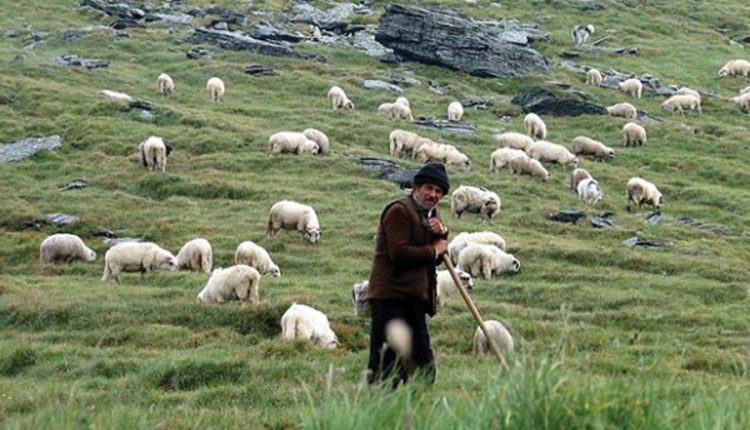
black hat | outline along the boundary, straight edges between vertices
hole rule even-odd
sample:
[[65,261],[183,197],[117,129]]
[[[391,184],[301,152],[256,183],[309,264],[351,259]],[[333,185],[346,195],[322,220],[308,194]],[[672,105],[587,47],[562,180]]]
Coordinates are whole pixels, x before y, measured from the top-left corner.
[[449,180],[444,165],[439,163],[431,163],[426,165],[418,171],[414,178],[413,183],[415,185],[419,185],[428,183],[439,186],[442,190],[444,195],[448,194],[450,187]]

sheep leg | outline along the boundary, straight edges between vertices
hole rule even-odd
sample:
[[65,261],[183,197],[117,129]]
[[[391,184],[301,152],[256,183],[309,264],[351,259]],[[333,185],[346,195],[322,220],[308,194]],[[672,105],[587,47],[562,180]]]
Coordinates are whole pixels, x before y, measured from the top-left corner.
[[140,274],[139,275],[139,286],[143,285],[146,271],[144,267],[142,265],[141,268],[139,270]]

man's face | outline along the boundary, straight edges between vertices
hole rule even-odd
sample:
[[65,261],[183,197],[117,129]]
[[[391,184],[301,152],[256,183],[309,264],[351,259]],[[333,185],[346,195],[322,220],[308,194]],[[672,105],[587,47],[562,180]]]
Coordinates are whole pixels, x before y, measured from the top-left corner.
[[441,188],[434,184],[427,183],[425,184],[415,185],[412,190],[412,195],[417,204],[424,210],[428,211],[433,209],[444,196]]

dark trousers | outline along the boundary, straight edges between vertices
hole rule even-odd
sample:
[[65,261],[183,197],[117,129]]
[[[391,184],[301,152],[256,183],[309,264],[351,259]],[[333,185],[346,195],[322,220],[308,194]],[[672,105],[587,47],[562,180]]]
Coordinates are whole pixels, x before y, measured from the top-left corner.
[[[367,376],[368,383],[372,384],[381,381],[387,381],[395,388],[401,382],[406,383],[413,369],[422,374],[429,383],[434,383],[436,371],[434,361],[426,319],[427,312],[426,305],[417,300],[396,300],[370,299],[372,318],[371,322],[370,351]],[[404,363],[398,358],[393,350],[383,346],[386,342],[386,325],[393,319],[402,319],[412,331],[412,355],[409,363]]]

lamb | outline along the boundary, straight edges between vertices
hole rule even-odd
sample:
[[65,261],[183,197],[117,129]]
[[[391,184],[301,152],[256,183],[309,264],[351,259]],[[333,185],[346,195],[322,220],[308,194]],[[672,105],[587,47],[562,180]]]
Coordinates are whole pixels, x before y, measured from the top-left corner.
[[626,206],[628,211],[632,210],[630,205],[635,204],[639,207],[643,204],[648,204],[652,205],[654,209],[659,210],[663,202],[662,194],[653,183],[639,177],[633,177],[627,182],[626,189]]
[[378,108],[378,112],[384,114],[390,118],[397,119],[403,119],[411,121],[413,120],[411,109],[407,105],[399,103],[381,103]]
[[546,138],[547,132],[546,124],[544,122],[539,116],[533,113],[530,113],[525,116],[524,121],[524,127],[525,133],[535,139],[542,139]]
[[577,157],[571,153],[568,149],[561,145],[543,140],[536,141],[526,149],[529,157],[539,161],[555,162],[562,165],[570,165],[575,166],[579,163]]
[[[492,341],[501,353],[506,355],[514,352],[514,342],[512,336],[503,324],[495,320],[488,320],[484,322]],[[492,351],[491,347],[481,327],[477,327],[474,337],[473,352],[476,354],[485,354]]]
[[140,163],[149,171],[160,170],[158,171],[164,172],[166,168],[167,158],[172,153],[172,146],[161,138],[156,136],[150,136],[149,138],[139,144]]
[[620,90],[626,94],[632,97],[641,98],[643,86],[640,80],[636,78],[630,78],[618,84]]
[[599,184],[595,179],[591,178],[586,178],[581,181],[577,186],[576,191],[580,199],[585,202],[593,206],[597,204],[603,197],[603,193]]
[[739,106],[741,110],[745,112],[750,113],[750,92],[746,92],[730,99],[729,101]]
[[458,101],[454,101],[449,104],[447,111],[448,121],[461,121],[464,111],[462,104]]
[[729,61],[719,70],[718,75],[721,77],[739,75],[746,77],[750,74],[750,62],[742,59],[735,59]]
[[270,136],[268,142],[268,155],[277,155],[283,153],[291,153],[299,155],[306,152],[316,155],[320,152],[320,148],[316,142],[308,138],[305,134],[296,132],[282,131],[283,132],[278,132]]
[[[453,278],[448,270],[437,271],[437,287],[436,302],[438,306],[443,306],[447,298],[452,295],[457,291]],[[467,290],[473,289],[474,284],[472,276],[460,269],[456,269],[456,274],[461,282],[461,285]]]
[[332,107],[334,111],[338,110],[340,108],[351,111],[355,110],[355,106],[351,100],[347,96],[345,92],[339,86],[334,86],[328,91],[327,98]]
[[165,95],[169,95],[174,92],[175,87],[174,83],[172,79],[169,75],[165,73],[161,73],[157,79],[157,87],[160,94]]
[[471,244],[459,253],[458,260],[458,268],[470,274],[475,277],[482,276],[485,280],[489,280],[493,275],[497,275],[508,272],[514,273],[519,271],[521,266],[521,262],[511,254],[509,254],[492,245],[480,244]]
[[98,95],[108,99],[118,101],[132,102],[135,100],[131,96],[125,93],[108,90],[101,90]]
[[414,158],[416,157],[418,148],[426,144],[431,144],[436,143],[429,139],[424,138],[415,133],[398,129],[394,129],[389,136],[389,151],[392,156],[399,156],[410,155]]
[[71,234],[53,234],[44,239],[40,245],[39,252],[39,258],[41,263],[46,263],[63,262],[68,263],[79,260],[90,262],[96,260],[96,253],[85,245],[85,244],[79,236]]
[[498,146],[502,147],[506,147],[516,149],[525,150],[534,140],[529,136],[525,134],[514,132],[504,132],[506,133],[495,134],[494,138]]
[[206,89],[208,97],[212,102],[218,102],[222,98],[225,93],[225,84],[220,78],[216,77],[211,77],[207,82]]
[[466,248],[469,244],[485,244],[495,246],[504,251],[506,248],[506,240],[496,233],[488,231],[483,231],[481,232],[463,232],[452,239],[448,246],[448,253],[453,264],[456,265],[458,261],[458,257],[461,251]]
[[459,218],[463,212],[478,213],[483,217],[490,220],[500,211],[502,205],[502,201],[496,193],[483,188],[462,185],[453,192],[451,198],[451,212],[454,217]]
[[274,263],[269,254],[264,248],[251,241],[245,241],[239,244],[235,252],[234,260],[235,264],[244,264],[254,268],[259,271],[262,275],[271,275],[274,277],[280,277],[281,275],[278,265]]
[[529,158],[525,151],[519,149],[507,148],[500,148],[491,153],[490,168],[490,172],[495,172],[501,168],[509,164],[512,159],[520,157],[523,158]]
[[468,157],[453,146],[431,142],[431,143],[424,144],[418,148],[416,154],[419,161],[424,163],[431,162],[439,162],[445,164],[453,165],[467,169],[471,167],[471,162]]
[[671,97],[659,105],[664,110],[672,112],[677,111],[684,115],[685,110],[694,111],[700,114],[702,113],[700,103],[700,99],[690,94],[679,94]]
[[281,335],[282,339],[289,340],[299,339],[308,340],[321,347],[332,349],[336,347],[339,343],[336,335],[331,328],[327,316],[318,310],[306,305],[293,303],[290,307],[284,314],[281,319],[282,334]]
[[624,145],[627,147],[631,145],[635,146],[636,142],[640,146],[647,141],[647,137],[646,130],[641,126],[633,122],[629,122],[624,125],[622,130],[624,142]]
[[119,284],[119,275],[123,272],[140,272],[139,284],[142,284],[146,273],[159,269],[164,270],[173,271],[177,270],[177,259],[172,253],[151,242],[126,242],[115,245],[106,252],[104,270],[101,281],[104,282],[113,279]]
[[237,299],[241,302],[244,307],[246,304],[259,305],[259,299],[260,275],[257,270],[247,265],[239,264],[224,269],[218,268],[213,271],[205,286],[196,297],[198,303],[206,304],[221,303],[232,300]]
[[637,110],[633,105],[629,103],[624,102],[622,103],[618,103],[614,105],[607,107],[607,109],[610,115],[618,117],[622,117],[630,119],[636,119],[638,115]]
[[270,237],[276,235],[281,228],[290,230],[295,229],[303,234],[303,239],[312,244],[317,243],[320,239],[322,233],[316,212],[312,207],[292,201],[287,200],[283,200],[274,204],[270,210],[267,225],[267,233]]
[[589,172],[582,168],[575,168],[571,174],[570,183],[570,190],[577,193],[578,184],[582,181],[586,179],[591,179],[592,177]]
[[680,87],[676,92],[675,94],[678,95],[685,95],[685,94],[694,96],[698,99],[699,103],[702,103],[702,97],[699,92],[695,90],[688,87]]
[[206,273],[211,273],[213,252],[212,247],[209,241],[203,238],[196,238],[186,243],[179,251],[177,257],[177,268],[180,270],[187,270]]
[[586,84],[591,85],[596,87],[600,87],[602,82],[603,78],[600,71],[596,68],[592,68],[587,71],[586,76]]
[[410,109],[410,103],[409,101],[406,97],[402,96],[401,96],[396,99],[395,103],[404,105],[405,106]]
[[322,132],[316,129],[312,128],[308,128],[301,133],[308,139],[316,143],[319,146],[318,155],[326,154],[330,152],[330,146],[328,137]]
[[526,174],[541,178],[543,182],[546,182],[549,177],[549,173],[539,161],[534,159],[518,157],[511,159],[509,166],[512,174],[522,175]]
[[576,155],[591,155],[597,160],[612,159],[615,155],[615,151],[601,142],[584,136],[578,136],[572,140],[572,153]]
[[595,32],[595,27],[591,24],[584,26],[580,25],[576,25],[572,28],[571,33],[576,45],[581,45],[587,42],[589,36]]

